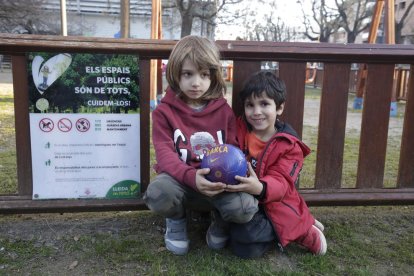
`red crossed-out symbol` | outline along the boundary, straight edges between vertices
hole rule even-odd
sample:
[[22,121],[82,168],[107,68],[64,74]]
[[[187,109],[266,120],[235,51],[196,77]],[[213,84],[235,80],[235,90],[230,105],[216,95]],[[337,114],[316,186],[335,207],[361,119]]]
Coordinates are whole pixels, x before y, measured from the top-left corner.
[[63,118],[58,121],[58,129],[63,132],[69,132],[72,128],[72,123],[69,119],[65,118]]
[[49,132],[53,130],[54,126],[54,124],[52,120],[48,118],[44,118],[39,121],[39,128],[44,132]]
[[90,126],[90,122],[86,119],[85,118],[81,118],[76,121],[76,129],[81,132],[85,132],[89,130]]

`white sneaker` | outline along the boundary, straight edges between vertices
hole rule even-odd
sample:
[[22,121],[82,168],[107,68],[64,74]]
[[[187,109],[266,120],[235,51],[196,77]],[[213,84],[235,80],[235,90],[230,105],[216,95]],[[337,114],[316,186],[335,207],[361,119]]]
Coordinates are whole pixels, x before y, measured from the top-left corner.
[[324,225],[322,223],[315,219],[315,223],[314,224],[319,230],[323,232],[324,230]]

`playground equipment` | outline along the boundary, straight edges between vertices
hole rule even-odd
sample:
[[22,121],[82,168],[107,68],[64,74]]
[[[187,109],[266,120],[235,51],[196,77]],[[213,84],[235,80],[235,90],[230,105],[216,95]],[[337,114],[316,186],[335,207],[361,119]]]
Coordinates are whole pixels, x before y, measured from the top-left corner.
[[315,65],[313,64],[307,64],[306,75],[305,84],[314,84],[317,72],[317,69]]
[[[384,9],[385,5],[384,20],[384,24],[385,44],[395,44],[395,19],[394,0],[377,0],[375,6],[372,20],[369,33],[368,43],[375,43],[377,38],[377,34]],[[358,76],[357,84],[356,97],[353,104],[354,109],[362,109],[363,103],[363,96],[365,92],[366,87],[366,83],[367,73],[368,69],[367,64],[361,64]],[[396,70],[394,73],[394,84],[392,90],[391,95],[390,116],[397,116],[397,86],[396,79],[398,73]]]
[[[151,94],[150,97],[150,106],[153,111],[157,104],[162,93],[162,59],[157,60],[151,60],[150,85]],[[151,28],[151,39],[162,39],[162,11],[161,0],[152,0],[152,6],[151,21],[152,19]]]

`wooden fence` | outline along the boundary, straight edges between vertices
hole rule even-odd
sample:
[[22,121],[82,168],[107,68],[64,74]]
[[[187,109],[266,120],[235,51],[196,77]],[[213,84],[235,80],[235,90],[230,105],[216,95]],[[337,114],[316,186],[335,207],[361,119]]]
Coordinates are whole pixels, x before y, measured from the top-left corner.
[[[399,101],[406,101],[408,92],[408,85],[410,68],[406,65],[396,65],[394,74],[394,85],[396,100]],[[312,86],[315,88],[321,88],[323,84],[323,77],[324,69],[316,67],[307,67],[307,85]],[[359,69],[355,67],[350,69],[349,88],[349,93],[356,93],[357,88],[357,84]]]
[[[289,92],[284,116],[302,136],[305,96],[306,62],[319,62],[324,64],[324,75],[322,89],[318,131],[315,182],[314,189],[299,188],[309,205],[362,205],[385,204],[414,204],[414,88],[413,65],[409,74],[406,107],[401,145],[400,159],[395,188],[384,188],[383,184],[391,94],[395,64],[414,64],[414,47],[405,45],[288,43],[228,41],[218,41],[224,60],[233,60],[233,96],[240,91],[244,80],[252,73],[259,70],[262,61],[279,61],[279,75],[286,83]],[[142,199],[32,200],[32,172],[28,104],[27,62],[24,54],[28,52],[87,53],[110,53],[139,55],[141,111],[140,141],[141,145],[141,176],[142,192],[146,189],[150,179],[150,115],[149,76],[151,59],[166,59],[176,42],[168,40],[109,39],[96,38],[0,34],[0,54],[12,55],[15,114],[18,191],[15,195],[0,195],[0,213],[19,212],[63,212],[146,209]],[[367,85],[362,116],[359,156],[355,188],[341,188],[342,173],[350,71],[352,63],[366,63],[368,67]],[[232,97],[233,106],[238,106],[238,97]],[[235,107],[236,114],[240,114],[241,110]]]

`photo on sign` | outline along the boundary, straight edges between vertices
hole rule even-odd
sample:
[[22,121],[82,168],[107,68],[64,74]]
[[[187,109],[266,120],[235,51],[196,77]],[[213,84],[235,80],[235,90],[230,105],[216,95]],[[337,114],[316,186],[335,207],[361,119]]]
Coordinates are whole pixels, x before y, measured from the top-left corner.
[[28,54],[29,64],[29,112],[34,113],[122,113],[126,114],[139,113],[139,81],[138,56],[124,55],[60,53],[41,53],[32,53]]

